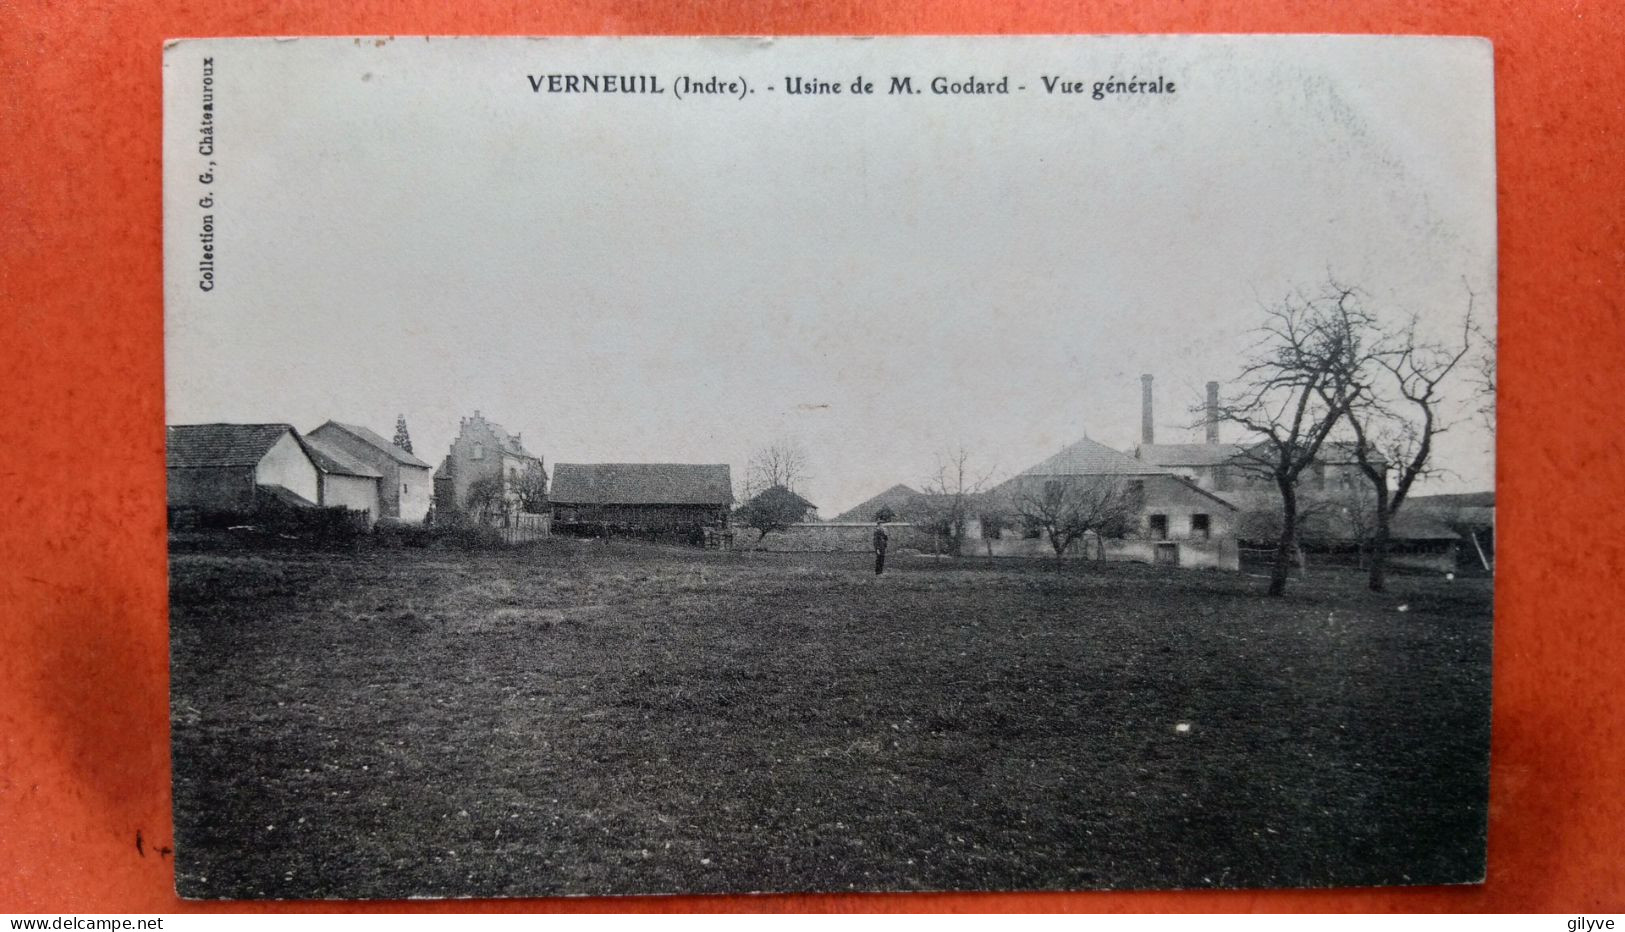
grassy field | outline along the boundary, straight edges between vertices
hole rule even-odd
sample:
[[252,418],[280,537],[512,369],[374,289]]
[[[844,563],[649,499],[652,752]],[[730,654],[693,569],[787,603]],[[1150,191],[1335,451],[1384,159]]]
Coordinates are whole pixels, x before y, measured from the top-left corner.
[[898,558],[878,580],[864,555],[780,556],[557,541],[508,553],[414,550],[325,553],[199,549],[172,554],[173,723],[179,887],[190,897],[294,897],[803,890],[1073,888],[1462,882],[1482,875],[1489,726],[1490,596],[1488,580],[1395,579],[1391,595],[1370,595],[1352,572],[1312,578],[1281,600],[1263,599],[1257,578],[1120,564],[1066,566]]

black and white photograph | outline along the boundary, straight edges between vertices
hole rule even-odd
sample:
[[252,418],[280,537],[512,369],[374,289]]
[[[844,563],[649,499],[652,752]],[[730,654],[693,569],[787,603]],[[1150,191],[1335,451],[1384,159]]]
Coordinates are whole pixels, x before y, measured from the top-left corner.
[[183,39],[164,48],[165,396],[175,881],[183,897],[207,899],[1329,887],[1482,883],[1486,861],[1495,530],[1496,188],[1491,45],[1467,36],[1027,36],[1009,37]]

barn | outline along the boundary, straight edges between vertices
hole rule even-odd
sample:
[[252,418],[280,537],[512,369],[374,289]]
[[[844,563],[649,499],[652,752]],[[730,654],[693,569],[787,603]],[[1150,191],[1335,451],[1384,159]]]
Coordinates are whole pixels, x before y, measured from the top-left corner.
[[320,472],[295,430],[288,424],[212,424],[170,425],[166,431],[166,465],[169,509],[184,509],[199,513],[246,515],[255,511],[268,490],[277,502],[315,507],[321,496]]
[[702,543],[727,530],[733,498],[730,466],[722,464],[624,463],[584,464],[555,464],[550,495],[554,531],[598,536],[621,535]]
[[312,435],[304,439],[307,450],[317,468],[319,480],[318,504],[329,507],[342,507],[367,514],[366,521],[369,525],[381,516],[381,491],[382,473],[352,456],[343,449]]
[[308,439],[321,442],[323,449],[337,450],[380,473],[379,502],[375,517],[410,523],[422,523],[428,514],[433,496],[432,466],[367,427],[329,420],[307,434]]

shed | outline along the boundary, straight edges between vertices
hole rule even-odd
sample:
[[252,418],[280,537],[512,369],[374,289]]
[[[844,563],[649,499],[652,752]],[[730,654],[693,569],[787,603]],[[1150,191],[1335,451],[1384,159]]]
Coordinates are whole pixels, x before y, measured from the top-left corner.
[[342,507],[366,513],[369,524],[380,516],[382,473],[351,455],[342,448],[320,438],[312,436],[305,438],[306,448],[318,470],[319,482],[319,505],[330,507]]

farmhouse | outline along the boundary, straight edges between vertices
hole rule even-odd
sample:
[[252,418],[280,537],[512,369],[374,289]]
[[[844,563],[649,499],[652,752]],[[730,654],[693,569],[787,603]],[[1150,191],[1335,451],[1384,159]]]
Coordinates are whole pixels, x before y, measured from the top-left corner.
[[734,501],[730,469],[726,464],[611,463],[603,464],[556,464],[550,496],[554,530],[570,533],[598,535],[626,535],[709,543],[728,530],[730,509]]
[[318,504],[328,507],[342,507],[365,513],[368,526],[381,515],[381,493],[382,473],[356,458],[335,444],[314,436],[304,438],[306,450],[317,469],[319,482]]
[[169,509],[186,509],[200,513],[247,515],[257,510],[268,497],[284,504],[315,507],[321,497],[320,472],[295,430],[288,424],[215,424],[171,425],[166,430],[166,465]]
[[422,523],[428,513],[432,490],[430,465],[366,427],[329,420],[308,434],[308,438],[320,442],[323,450],[337,450],[376,471],[380,476],[377,518],[397,520],[406,523]]
[[485,419],[477,409],[472,416],[461,419],[459,432],[433,477],[435,508],[441,515],[468,514],[491,506],[488,502],[471,503],[469,495],[474,483],[485,478],[493,479],[498,485],[496,492],[506,511],[544,510],[547,478],[542,458],[525,449],[520,434],[510,434],[496,423]]
[[[1146,462],[1084,438],[994,488],[990,493],[1015,519],[1015,536],[1026,543],[1011,542],[984,546],[993,555],[1041,550],[1047,543],[1031,520],[1033,509],[1023,503],[1045,504],[1072,494],[1098,498],[1109,495],[1121,502],[1122,517],[1118,535],[1106,534],[1098,542],[1105,558],[1177,565],[1239,569],[1239,557],[1235,539],[1237,507],[1172,470]],[[1002,539],[1002,532],[982,535]]]

